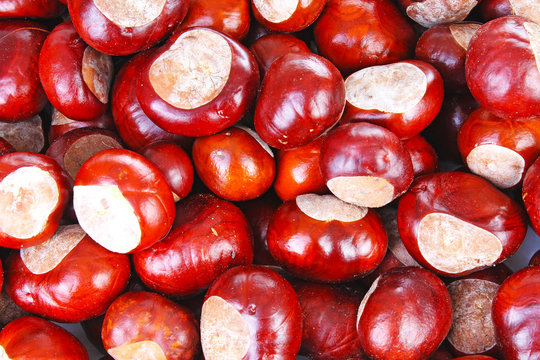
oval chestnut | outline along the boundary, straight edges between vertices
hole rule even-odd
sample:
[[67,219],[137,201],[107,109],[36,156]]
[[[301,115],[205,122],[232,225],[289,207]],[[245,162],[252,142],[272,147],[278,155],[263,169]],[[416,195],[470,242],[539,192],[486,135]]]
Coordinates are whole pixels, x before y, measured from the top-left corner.
[[268,0],[251,0],[252,10],[255,17],[259,23],[271,30],[282,32],[294,32],[302,30],[312,24],[319,16],[326,4],[326,0],[294,0],[290,1]]
[[42,121],[42,116],[38,114],[26,119],[23,119],[16,122],[0,122],[0,136],[10,143],[14,147],[16,151],[23,151],[35,153],[39,153],[44,149],[45,143],[44,126],[48,125]]
[[537,23],[540,23],[540,3],[535,1],[523,0],[483,0],[480,4],[481,13],[485,21],[488,21],[497,18],[509,15],[515,15],[527,18]]
[[442,24],[459,22],[465,19],[473,8],[481,1],[479,0],[398,0],[398,2],[409,17],[422,26],[428,28]]
[[263,266],[239,266],[227,271],[214,282],[208,291],[202,308],[201,321],[201,340],[204,356],[206,360],[236,359],[253,360],[267,358],[277,358],[285,360],[295,360],[300,347],[302,335],[302,313],[297,295],[292,287],[284,278],[273,271]]
[[82,165],[76,177],[73,192],[73,206],[79,223],[86,233],[95,241],[110,251],[122,253],[129,253],[141,250],[150,246],[163,238],[169,231],[173,223],[175,213],[173,196],[170,188],[164,176],[157,167],[143,156],[129,150],[121,149],[108,149],[100,152],[93,156]]
[[540,156],[528,170],[523,181],[522,197],[533,228],[537,234],[540,234]]
[[417,262],[438,274],[449,276],[460,276],[501,262],[514,253],[524,240],[527,226],[524,213],[517,203],[479,176],[458,172],[444,172],[422,176],[415,181],[409,190],[400,200],[398,211],[398,222],[399,232],[406,248]]
[[60,226],[56,233],[44,243],[12,253],[6,264],[6,291],[19,307],[27,311],[54,321],[67,322],[79,322],[104,313],[113,300],[124,290],[130,275],[130,262],[126,255],[113,253],[96,244],[78,225]]
[[107,112],[92,120],[86,121],[79,121],[68,118],[57,110],[53,109],[51,117],[51,121],[48,134],[48,139],[49,143],[54,142],[57,138],[70,131],[79,128],[94,127],[112,131],[116,130],[113,118],[109,112]]

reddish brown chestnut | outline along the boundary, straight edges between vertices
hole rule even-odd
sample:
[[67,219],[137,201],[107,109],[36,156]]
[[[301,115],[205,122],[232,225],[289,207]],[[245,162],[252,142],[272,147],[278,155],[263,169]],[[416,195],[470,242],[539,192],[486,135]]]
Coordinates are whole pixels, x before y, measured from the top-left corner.
[[493,301],[492,315],[498,344],[499,344],[504,359],[534,359],[540,357],[540,308],[540,266],[531,266],[523,269],[510,276],[500,287]]
[[377,267],[384,257],[387,247],[387,236],[381,220],[375,211],[349,204],[331,195],[304,194],[281,205],[274,215],[269,225],[267,234],[269,250],[278,263],[298,277],[315,281],[330,282],[338,282],[351,281],[367,274]]
[[422,26],[428,28],[441,24],[458,22],[464,20],[473,8],[478,4],[480,0],[398,0],[398,2],[409,17]]
[[440,110],[444,96],[443,83],[441,77],[435,68],[426,62],[415,60],[407,60],[396,63],[365,68],[350,75],[345,81],[346,97],[347,102],[341,123],[365,121],[387,128],[401,138],[409,138],[418,134],[430,124]]
[[540,117],[526,120],[512,120],[500,118],[481,108],[471,114],[461,127],[458,136],[458,146],[465,163],[472,172],[485,178],[498,187],[504,189],[513,187],[521,183],[527,170],[540,154]]
[[540,265],[540,250],[538,250],[531,258],[529,262],[529,266],[535,266]]
[[48,135],[49,144],[50,143],[54,142],[57,138],[70,131],[79,128],[94,127],[114,131],[116,130],[113,118],[110,113],[107,112],[100,116],[92,120],[86,121],[78,121],[68,118],[57,110],[53,109],[51,117],[51,122]]
[[320,54],[330,60],[340,71],[346,75],[365,67],[390,63],[411,58],[416,44],[416,37],[413,27],[392,2],[387,0],[329,0],[323,12],[315,24],[314,29],[314,37]]
[[194,165],[201,180],[213,193],[227,200],[236,201],[250,200],[258,197],[269,189],[275,177],[275,163],[274,156],[269,146],[265,144],[253,130],[243,127],[232,127],[214,135],[197,138],[193,144],[192,153]]
[[439,274],[449,276],[460,276],[501,262],[514,253],[524,240],[527,226],[525,216],[518,204],[481,177],[467,173],[455,172],[445,172],[422,176],[415,181],[408,192],[400,200],[398,211],[398,225],[400,234],[405,246],[413,258],[423,266]]
[[37,317],[30,316],[26,316],[14,320],[4,327],[0,333],[0,354],[7,359],[23,359],[27,360],[50,359],[75,360],[88,360],[88,354],[82,343],[66,330],[57,325]]
[[130,359],[185,360],[194,359],[198,355],[200,339],[198,332],[198,323],[191,311],[157,294],[141,291],[127,293],[117,298],[108,309],[103,323],[102,334],[103,343],[108,353],[116,359]]
[[91,238],[110,251],[122,253],[130,253],[149,247],[164,237],[169,231],[172,225],[175,213],[173,196],[170,188],[164,176],[156,166],[141,155],[125,149],[108,149],[100,152],[93,156],[81,166],[75,180],[73,199],[73,206],[80,225]]
[[523,181],[522,197],[533,228],[537,234],[540,234],[540,156],[528,170]]
[[274,0],[251,0],[253,13],[258,22],[269,29],[274,31],[285,32],[294,32],[302,30],[312,24],[319,16],[326,4],[326,0],[290,0],[286,1]]
[[207,28],[188,28],[171,37],[165,45],[152,52],[139,70],[138,82],[136,88],[137,98],[143,110],[158,126],[167,131],[188,136],[202,136],[214,134],[237,123],[251,106],[259,83],[258,67],[252,54],[243,45],[223,34]]
[[201,321],[201,341],[205,359],[210,360],[235,359],[252,360],[268,358],[273,358],[287,360],[294,360],[299,350],[302,336],[302,314],[298,298],[290,284],[282,277],[275,272],[263,266],[239,266],[229,270],[218,278],[212,285],[208,291],[202,308]]
[[67,205],[70,193],[70,186],[67,176],[53,159],[44,155],[25,152],[15,152],[0,156],[0,214],[0,246],[14,248],[22,248],[39,244],[51,237],[55,232],[64,211]]
[[45,137],[43,127],[42,117],[39,115],[35,115],[35,116],[15,122],[0,122],[0,135],[14,147],[16,151],[24,151],[38,153],[42,151],[45,145]]
[[125,0],[68,0],[68,8],[73,24],[85,42],[97,50],[106,54],[115,55],[125,55],[135,53],[153,46],[171,32],[185,17],[189,3],[187,0],[144,0],[136,2]]
[[511,15],[515,15],[527,18],[537,23],[540,23],[540,3],[535,1],[523,0],[484,0],[479,3],[483,19],[487,21],[500,17]]
[[413,168],[409,152],[396,135],[388,130],[379,126],[367,123],[354,123],[340,126],[326,136],[321,149],[320,165],[321,171],[328,187],[333,194],[344,201],[367,207],[381,207],[389,203],[407,190],[413,179]]
[[499,117],[507,119],[527,118],[540,116],[540,87],[536,85],[540,83],[540,25],[525,18],[514,16],[507,16],[490,21],[480,28],[470,42],[465,65],[467,84],[476,100],[488,111]]
[[6,264],[6,291],[19,307],[27,311],[54,321],[67,322],[78,322],[104,313],[112,301],[124,290],[130,275],[130,262],[126,255],[113,253],[96,244],[78,225],[60,226],[55,235],[44,243],[12,253]]
[[2,137],[0,137],[0,156],[9,153],[14,152],[16,151],[14,147],[6,140]]
[[2,2],[2,6],[0,10],[0,18],[54,18],[62,15],[66,8],[60,1],[54,0],[45,0],[37,2],[30,0],[6,0]]
[[403,143],[409,152],[413,166],[414,177],[416,177],[438,171],[439,167],[438,158],[434,149],[421,135],[417,135],[409,139],[403,141]]
[[195,294],[205,289],[221,274],[231,267],[239,265],[251,264],[253,257],[253,249],[249,224],[240,209],[228,202],[208,194],[202,195],[200,193],[178,203],[177,216],[173,230],[162,240],[147,250],[141,251],[133,255],[135,269],[144,283],[151,288],[162,293],[178,297]]
[[374,359],[425,359],[435,352],[446,336],[452,323],[452,312],[450,296],[443,282],[432,273],[424,269],[416,267],[393,268],[381,275],[373,284],[362,301],[358,311],[357,328],[360,342],[367,356]]

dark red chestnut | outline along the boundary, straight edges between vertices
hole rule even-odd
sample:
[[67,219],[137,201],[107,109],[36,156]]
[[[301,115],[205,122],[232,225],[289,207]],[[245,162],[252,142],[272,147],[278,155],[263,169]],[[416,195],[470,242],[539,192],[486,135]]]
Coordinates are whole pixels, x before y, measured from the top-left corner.
[[275,176],[275,163],[274,156],[271,150],[252,129],[241,127],[231,127],[217,134],[198,138],[194,142],[192,150],[193,162],[200,179],[213,193],[227,200],[236,201],[250,200],[258,197],[268,190],[272,184]]
[[108,353],[116,359],[148,359],[165,360],[170,359],[185,360],[194,359],[198,355],[200,340],[198,330],[198,323],[191,311],[157,294],[143,291],[127,292],[116,299],[108,309],[103,323],[102,334],[103,343]]
[[333,194],[344,201],[367,207],[381,207],[389,203],[407,190],[413,179],[413,167],[408,150],[394,133],[382,127],[368,123],[354,123],[342,125],[326,136],[321,149],[320,165],[321,171],[328,187]]
[[96,244],[78,225],[60,226],[55,235],[42,244],[20,250],[11,254],[6,264],[6,291],[19,307],[27,311],[54,321],[67,322],[78,322],[102,314],[117,296],[122,292],[128,281],[130,274],[130,262],[126,255],[113,253]]
[[79,121],[68,118],[57,110],[53,108],[51,119],[52,117],[48,135],[49,144],[50,143],[54,142],[57,138],[70,131],[79,128],[94,127],[114,131],[116,130],[113,118],[110,113],[107,112],[100,116],[92,120],[86,121]]
[[362,301],[358,311],[357,328],[360,342],[365,353],[368,357],[375,359],[401,359],[416,360],[425,359],[435,352],[446,336],[452,324],[452,312],[450,296],[443,282],[432,273],[424,269],[416,267],[393,268],[380,276],[373,284]]
[[496,359],[490,356],[482,355],[467,355],[469,356],[464,356],[456,358],[453,358],[453,360],[496,360]]
[[285,32],[294,32],[302,30],[312,24],[319,16],[326,4],[326,0],[294,0],[290,1],[268,0],[251,0],[253,13],[258,22],[269,29],[274,31]]
[[29,247],[43,242],[51,237],[55,232],[64,211],[67,205],[70,193],[70,185],[67,177],[58,164],[51,158],[45,155],[26,152],[15,152],[0,156],[0,214],[0,245],[4,247],[15,248]]
[[540,3],[528,0],[483,0],[480,4],[481,13],[485,21],[488,21],[500,17],[511,15],[515,15],[527,18],[537,23],[540,23]]
[[540,357],[540,323],[540,266],[531,266],[523,269],[510,276],[500,287],[493,301],[492,315],[497,341],[501,350],[504,359],[534,359]]
[[516,251],[524,240],[527,226],[525,216],[518,204],[481,177],[467,173],[455,172],[444,172],[422,176],[415,181],[409,190],[400,200],[398,211],[398,222],[399,232],[406,248],[416,261],[425,267],[439,274],[447,276],[460,276],[502,262]]
[[529,262],[529,266],[535,266],[540,265],[540,250],[538,250],[531,258]]
[[533,228],[537,234],[540,234],[540,156],[528,170],[523,181],[522,197]]
[[480,0],[398,0],[398,2],[409,17],[422,26],[428,28],[441,24],[458,22],[464,20],[473,8],[478,4]]
[[323,12],[314,25],[314,38],[320,54],[328,59],[345,75],[349,74],[362,68],[375,65],[386,64],[407,59],[412,57],[416,41],[414,29],[408,20],[390,0],[329,0]]
[[143,110],[153,122],[166,131],[187,136],[202,136],[214,134],[233,125],[241,119],[253,103],[259,83],[258,67],[252,54],[241,44],[225,35],[207,28],[188,28],[170,38],[166,44],[151,53],[139,70],[138,83],[136,90],[137,98]]
[[164,176],[156,166],[141,155],[125,149],[108,149],[100,152],[93,156],[81,166],[75,180],[73,192],[73,206],[79,223],[84,230],[91,238],[110,251],[122,253],[130,253],[147,248],[163,238],[169,231],[172,226],[175,214],[173,197],[172,192]]
[[14,152],[16,151],[14,147],[6,140],[2,137],[0,137],[0,156],[9,153]]
[[409,139],[404,140],[403,143],[409,152],[413,166],[414,177],[416,177],[438,171],[439,167],[438,157],[433,147],[420,135],[417,135]]
[[189,1],[185,0],[144,0],[136,2],[124,0],[68,0],[68,8],[73,24],[84,41],[95,49],[103,53],[111,55],[125,55],[135,53],[153,46],[171,32],[184,18],[187,12]]
[[37,2],[30,0],[4,0],[0,9],[0,18],[54,18],[62,15],[66,8],[59,0],[45,0]]
[[271,358],[287,360],[295,360],[300,347],[302,335],[302,313],[298,299],[291,285],[281,276],[275,272],[263,266],[239,266],[229,270],[218,278],[212,285],[208,291],[202,308],[201,321],[201,341],[205,359],[210,360],[234,359],[253,360]]
[[540,116],[540,87],[536,85],[540,83],[540,25],[525,18],[514,16],[507,16],[493,20],[482,26],[471,40],[467,53],[465,68],[468,87],[475,98],[485,109],[499,117],[507,119],[527,118]]
[[40,115],[35,115],[32,117],[15,122],[0,122],[0,136],[10,143],[14,147],[16,151],[22,151],[38,153],[42,151],[45,145],[45,138],[42,119]]
[[407,60],[396,63],[369,67],[358,71],[349,76],[345,81],[346,97],[347,102],[341,123],[366,121],[389,129],[400,138],[409,138],[418,134],[430,124],[440,110],[444,96],[443,83],[441,77],[435,68],[426,62],[415,60]]

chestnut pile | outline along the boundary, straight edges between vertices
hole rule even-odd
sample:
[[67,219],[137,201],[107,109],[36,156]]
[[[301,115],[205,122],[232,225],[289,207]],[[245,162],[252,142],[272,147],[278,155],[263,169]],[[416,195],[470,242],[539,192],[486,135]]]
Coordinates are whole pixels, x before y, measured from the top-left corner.
[[540,113],[540,1],[531,0],[0,0],[0,260],[0,286],[0,359],[89,359],[88,349],[59,323],[79,323],[103,359],[128,360],[292,360],[300,356],[315,360],[540,359],[540,252],[528,254],[529,265],[515,272],[504,262],[520,249],[529,230],[540,249]]

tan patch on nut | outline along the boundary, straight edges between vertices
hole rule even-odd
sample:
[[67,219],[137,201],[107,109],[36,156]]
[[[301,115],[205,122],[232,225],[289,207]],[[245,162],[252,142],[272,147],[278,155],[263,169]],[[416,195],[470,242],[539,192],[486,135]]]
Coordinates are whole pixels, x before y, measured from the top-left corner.
[[226,39],[214,31],[203,29],[195,29],[182,34],[169,49],[159,56],[152,65],[149,72],[150,83],[158,95],[165,101],[176,108],[189,110],[202,106],[210,102],[220,94],[228,81],[232,63],[232,51]]
[[56,268],[67,255],[76,247],[86,234],[79,225],[69,225],[67,226],[60,226],[54,235],[49,239],[43,243],[38,245],[20,250],[20,256],[23,262],[30,272],[37,275],[46,273]]
[[498,187],[504,189],[509,188],[519,183],[523,174],[525,166],[525,161],[520,154],[510,149],[496,145],[489,144],[485,145],[481,145],[471,150],[466,159],[467,165],[472,172],[485,178],[490,181]]
[[247,127],[237,125],[233,127],[235,127],[243,130],[253,137],[263,148],[273,159],[274,155],[269,145],[264,142],[256,132],[251,129]]
[[470,41],[476,32],[481,26],[481,24],[466,23],[464,24],[453,24],[449,25],[450,32],[458,44],[465,50],[467,50],[469,45]]
[[17,151],[25,151],[39,153],[43,148],[45,144],[45,140],[42,125],[41,116],[37,115],[27,119],[12,123],[4,122],[0,122],[0,136],[10,143]]
[[529,37],[531,47],[535,58],[538,71],[540,72],[540,25],[535,23],[530,22],[526,22],[524,25]]
[[80,167],[92,156],[100,151],[115,148],[122,148],[122,145],[112,137],[100,134],[96,134],[92,135],[88,135],[80,138],[72,143],[71,145],[64,155],[64,165],[66,170],[71,177],[75,179]]
[[161,348],[160,345],[153,341],[146,340],[133,343],[125,344],[108,350],[109,355],[110,355],[116,360],[167,360],[165,354]]
[[381,207],[391,202],[394,198],[394,186],[383,178],[368,176],[352,176],[348,177],[344,176],[331,179],[327,183],[328,188],[335,196],[344,201],[353,204],[364,207],[375,208]]
[[303,194],[296,197],[296,204],[303,213],[312,218],[319,221],[331,221],[335,220],[343,222],[352,222],[360,220],[367,214],[368,210],[367,208],[354,205],[343,201],[332,195]]
[[59,111],[57,109],[53,109],[52,116],[51,126],[56,126],[68,124],[75,122],[75,120],[73,120],[67,117]]
[[166,4],[166,0],[93,0],[95,5],[102,14],[108,19],[117,25],[124,27],[137,27],[147,25],[156,19],[162,12]]
[[238,310],[223,299],[217,296],[211,296],[203,304],[201,316],[201,342],[205,359],[208,360],[242,360],[248,351],[250,346],[250,335],[248,325]]
[[290,18],[298,7],[299,0],[253,0],[254,5],[262,16],[267,20],[272,23],[280,23]]
[[520,16],[527,18],[540,25],[540,2],[537,0],[509,0],[509,2],[514,14]]
[[83,54],[82,65],[82,72],[83,80],[90,90],[102,103],[107,104],[108,102],[110,86],[113,78],[113,65],[112,58],[108,55],[101,53],[89,46],[88,45]]
[[422,100],[427,89],[427,78],[423,71],[411,64],[405,63],[395,63],[395,64],[375,66],[369,67],[356,72],[348,77],[345,82],[346,96],[346,100],[355,107],[366,110],[375,110],[392,113],[403,113],[413,108]]
[[419,24],[427,28],[429,28],[441,24],[458,22],[464,20],[470,12],[477,4],[479,0],[428,0],[421,2],[415,2],[407,7],[406,12],[408,16]]
[[453,320],[452,327],[448,335],[448,341],[461,352],[468,354],[480,354],[492,348],[496,345],[496,341],[494,327],[491,314],[492,302],[499,288],[498,284],[489,281],[477,279],[465,279],[452,282],[448,287],[452,302],[453,314]]
[[1,345],[0,347],[0,360],[11,360],[7,354],[5,350]]
[[359,307],[357,314],[357,317],[356,326],[358,330],[358,324],[363,313],[368,300],[373,293],[376,289],[378,285],[379,279],[380,281],[380,276],[375,279],[375,280],[372,284],[368,291],[367,291],[360,304]]
[[422,218],[418,227],[418,247],[425,260],[435,268],[446,273],[454,274],[474,269],[479,267],[492,265],[499,257],[502,251],[502,243],[496,236],[486,230],[476,226],[450,215],[441,213],[431,213]]

